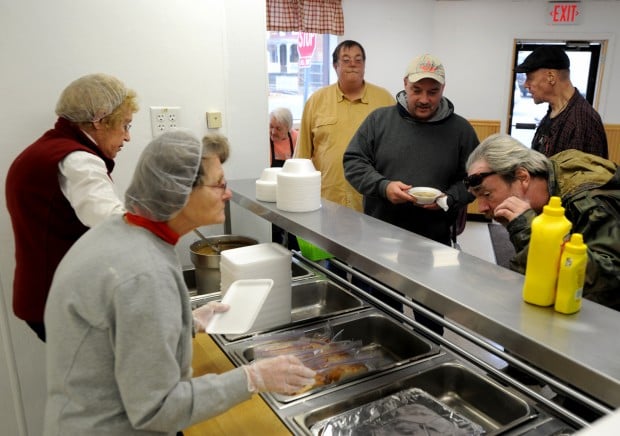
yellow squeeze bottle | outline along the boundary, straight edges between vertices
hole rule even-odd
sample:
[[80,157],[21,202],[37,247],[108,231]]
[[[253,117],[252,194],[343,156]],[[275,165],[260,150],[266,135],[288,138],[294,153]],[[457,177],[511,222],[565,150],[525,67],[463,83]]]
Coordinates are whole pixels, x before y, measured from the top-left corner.
[[588,259],[587,250],[587,245],[583,243],[583,235],[575,232],[571,237],[570,241],[565,244],[562,252],[556,293],[555,310],[565,314],[571,314],[580,310],[587,263]]
[[559,264],[563,245],[568,238],[572,224],[564,215],[564,209],[561,205],[560,197],[553,196],[543,208],[543,213],[539,215],[532,221],[530,238],[523,290],[523,298],[525,302],[541,306],[550,306],[554,304],[557,278],[558,278]]

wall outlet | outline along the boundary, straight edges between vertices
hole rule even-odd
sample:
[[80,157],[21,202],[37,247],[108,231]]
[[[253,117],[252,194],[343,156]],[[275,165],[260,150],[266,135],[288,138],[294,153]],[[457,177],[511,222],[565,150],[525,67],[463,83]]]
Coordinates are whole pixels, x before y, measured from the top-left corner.
[[208,128],[214,129],[223,127],[222,126],[222,116],[221,112],[213,111],[209,111],[211,112],[207,112],[207,124]]
[[177,128],[179,123],[180,107],[162,106],[152,106],[150,108],[152,135],[155,137],[167,131]]

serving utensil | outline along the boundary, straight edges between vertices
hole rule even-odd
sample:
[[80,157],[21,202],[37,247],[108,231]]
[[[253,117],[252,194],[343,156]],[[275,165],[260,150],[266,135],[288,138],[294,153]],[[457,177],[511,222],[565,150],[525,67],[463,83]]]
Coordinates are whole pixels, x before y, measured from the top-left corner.
[[216,254],[220,254],[221,250],[217,245],[210,242],[198,229],[194,229],[193,232],[199,236],[203,242],[211,248]]

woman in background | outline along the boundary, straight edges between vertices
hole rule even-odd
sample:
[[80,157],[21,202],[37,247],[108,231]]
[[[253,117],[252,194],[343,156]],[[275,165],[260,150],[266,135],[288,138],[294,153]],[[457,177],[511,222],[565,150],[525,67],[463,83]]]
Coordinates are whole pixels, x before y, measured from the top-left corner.
[[270,114],[269,135],[270,133],[270,159],[271,167],[282,167],[286,159],[292,158],[298,135],[298,131],[293,128],[293,117],[291,111],[287,108],[282,107],[273,110]]
[[[271,167],[282,167],[285,161],[293,157],[295,147],[298,135],[298,131],[292,128],[293,122],[293,117],[291,111],[287,108],[281,107],[273,110],[270,114],[269,134],[270,136],[270,161]],[[299,250],[299,246],[295,237],[276,225],[272,225],[272,242],[280,243],[290,249]]]

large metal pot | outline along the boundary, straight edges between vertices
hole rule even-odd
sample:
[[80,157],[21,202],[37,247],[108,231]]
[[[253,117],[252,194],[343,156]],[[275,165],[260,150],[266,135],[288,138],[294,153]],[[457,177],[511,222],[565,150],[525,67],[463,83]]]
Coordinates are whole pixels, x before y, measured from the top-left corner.
[[212,293],[220,291],[220,254],[216,253],[209,245],[210,244],[218,248],[220,252],[229,249],[258,244],[258,241],[252,238],[234,235],[220,235],[206,237],[205,240],[200,240],[193,242],[190,246],[190,257],[195,268],[196,288],[198,294]]

